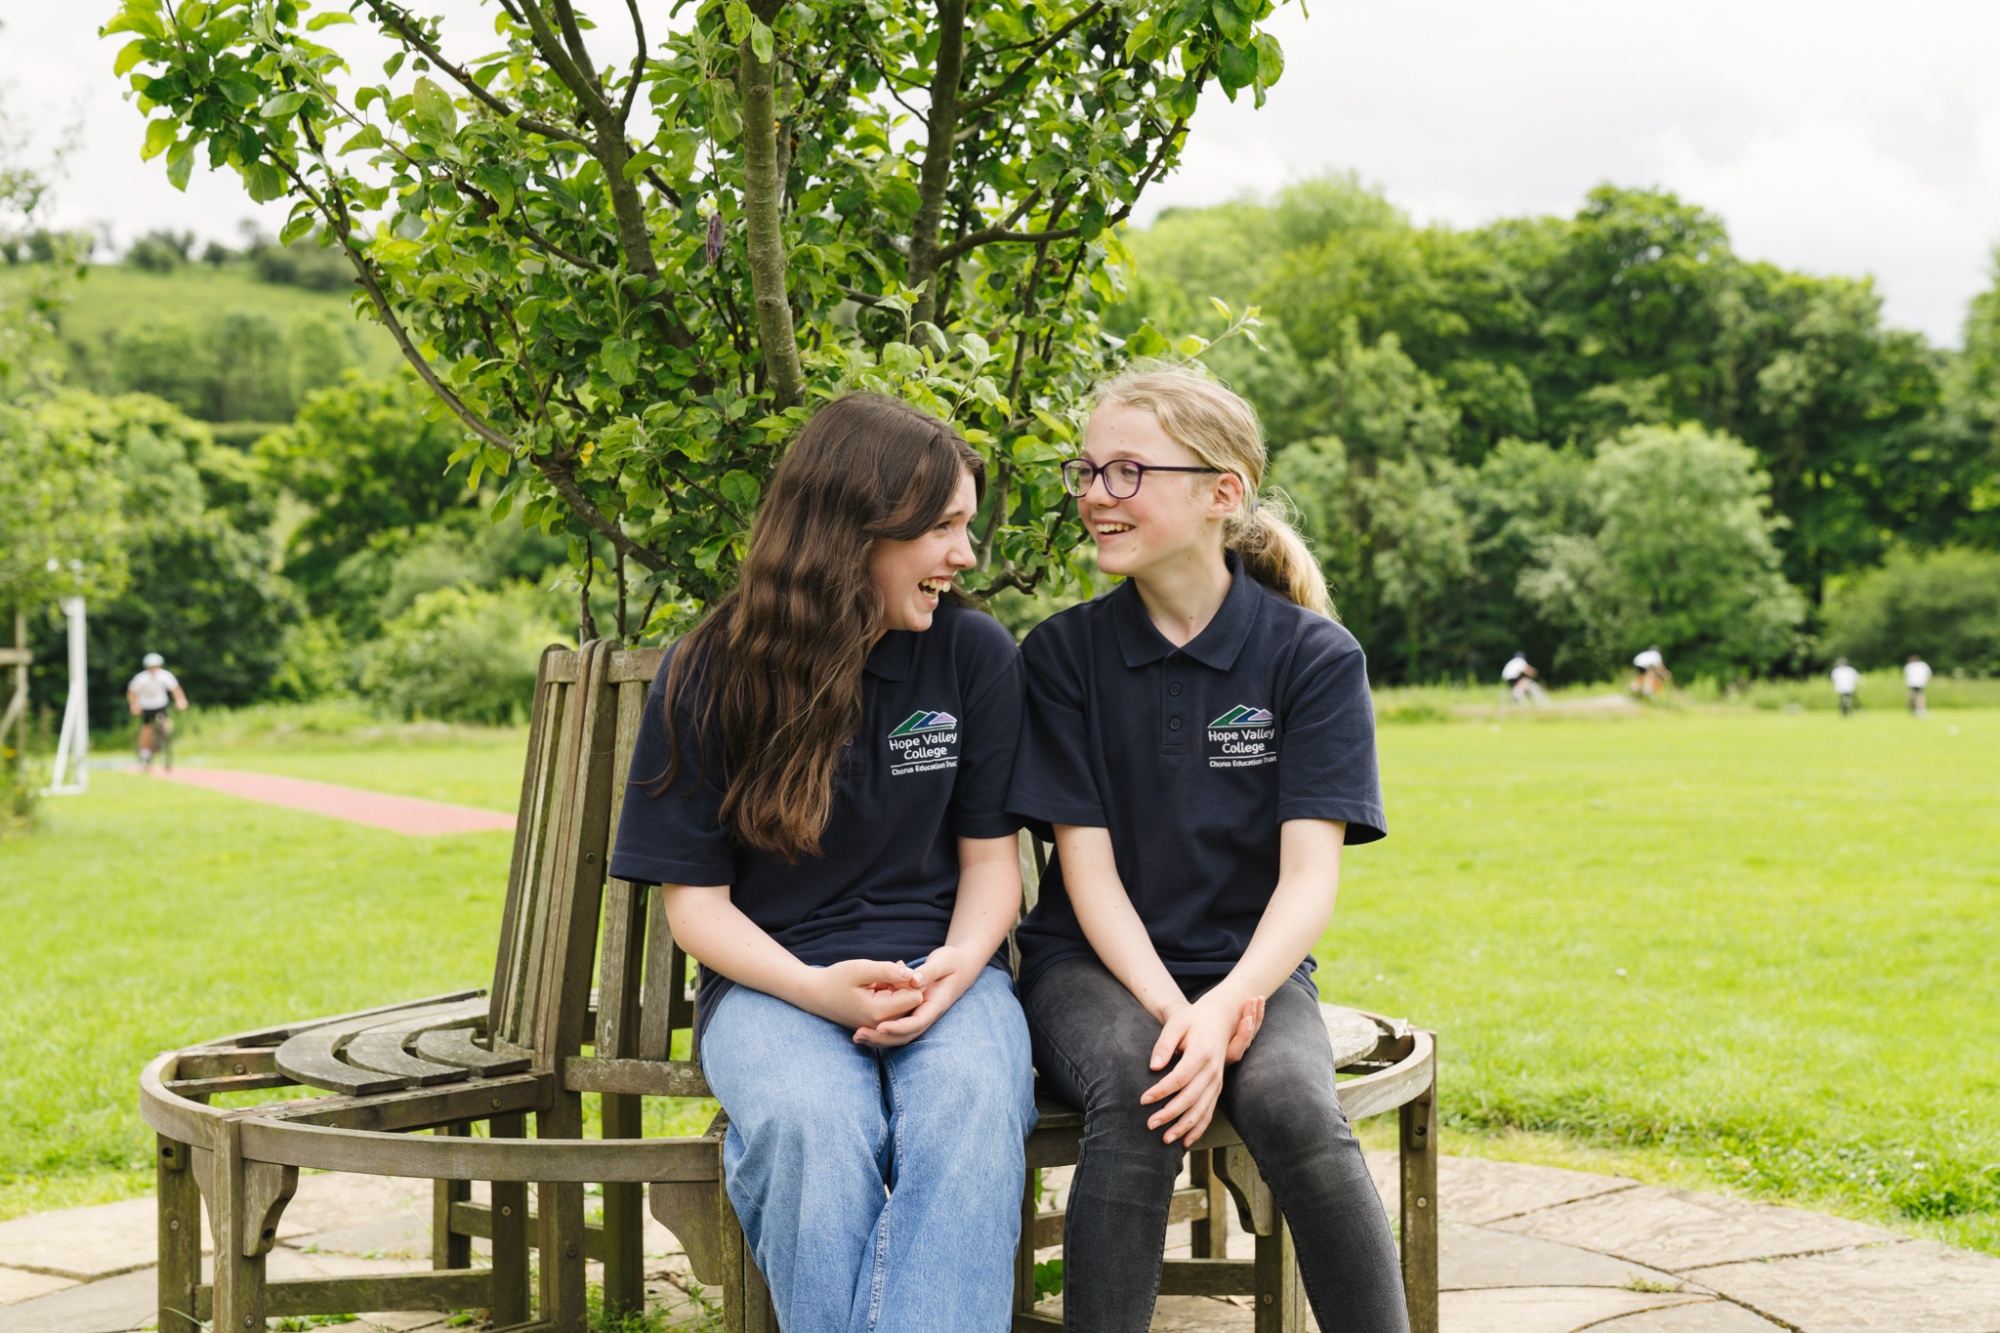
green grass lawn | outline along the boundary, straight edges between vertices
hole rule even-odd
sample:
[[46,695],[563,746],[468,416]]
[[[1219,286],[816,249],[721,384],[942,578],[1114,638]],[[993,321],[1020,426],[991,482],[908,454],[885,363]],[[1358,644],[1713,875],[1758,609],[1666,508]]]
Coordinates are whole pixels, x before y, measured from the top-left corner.
[[[1920,723],[1885,709],[1855,719],[1743,709],[1618,716],[1530,717],[1384,727],[1381,740],[1393,837],[1352,853],[1321,976],[1328,998],[1411,1017],[1441,1029],[1447,1148],[1638,1174],[1849,1213],[2000,1253],[2000,830],[2000,710],[1959,709]],[[102,775],[87,798],[47,801],[40,832],[0,850],[0,1199],[0,1216],[143,1190],[147,1144],[133,1109],[136,1070],[159,1048],[243,1026],[485,981],[508,857],[506,834],[414,840],[126,776]],[[184,756],[506,810],[520,773],[520,733],[403,734],[253,744],[192,736]]]
[[1631,1170],[1651,1178],[1724,1185],[1889,1222],[2000,1253],[2000,732],[2000,711],[1959,711],[1920,722],[1887,710],[1856,717],[1740,711],[1613,719],[1389,726],[1381,734],[1391,838],[1347,857],[1341,907],[1324,949],[1323,987],[1332,998],[1417,1019],[1441,1030],[1448,1147]]

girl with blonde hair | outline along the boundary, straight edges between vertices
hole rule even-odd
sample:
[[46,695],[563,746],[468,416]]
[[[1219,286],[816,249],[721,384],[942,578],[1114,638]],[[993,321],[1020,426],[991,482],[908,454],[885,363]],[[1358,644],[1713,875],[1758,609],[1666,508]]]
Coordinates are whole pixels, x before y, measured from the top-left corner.
[[1040,624],[1023,644],[1028,704],[1007,805],[1056,842],[1037,906],[1020,927],[1021,985],[1040,1073],[1087,1117],[1065,1228],[1065,1327],[1078,1330],[1145,1330],[1157,1295],[1170,1200],[1185,1151],[1221,1110],[1249,1147],[1292,1228],[1307,1296],[1322,1330],[1404,1333],[1409,1325],[1391,1229],[1336,1096],[1332,1050],[1318,1012],[1311,951],[1332,920],[1342,846],[1385,834],[1364,654],[1332,616],[1324,580],[1304,542],[1261,491],[1267,458],[1254,410],[1222,385],[1186,369],[1142,368],[1101,385],[1080,456],[1064,464],[1064,481],[1117,589]]

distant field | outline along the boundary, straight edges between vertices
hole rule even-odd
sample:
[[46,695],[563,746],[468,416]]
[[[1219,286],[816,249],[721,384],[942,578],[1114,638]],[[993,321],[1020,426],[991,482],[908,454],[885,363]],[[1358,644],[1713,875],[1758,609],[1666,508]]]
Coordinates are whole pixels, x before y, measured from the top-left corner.
[[[165,275],[118,264],[90,265],[83,280],[67,284],[69,300],[58,318],[62,335],[93,347],[102,344],[105,335],[139,320],[196,323],[237,310],[254,310],[287,323],[297,316],[336,316],[343,324],[356,323],[364,353],[364,368],[372,375],[387,374],[399,360],[389,335],[372,322],[354,321],[351,302],[345,293],[312,291],[301,287],[260,282],[241,262],[217,268],[195,262]],[[16,280],[0,269],[0,283]]]
[[[1921,723],[1883,707],[1856,718],[1748,709],[1479,719],[1381,729],[1391,838],[1351,852],[1320,978],[1328,998],[1414,1018],[1441,1030],[1447,1149],[1557,1162],[1798,1202],[2000,1252],[2000,818],[2000,710],[1958,709]],[[101,775],[88,798],[48,801],[43,831],[0,848],[0,1146],[0,1216],[144,1190],[145,1141],[132,1110],[132,1078],[154,1050],[278,1014],[307,1014],[484,980],[508,857],[505,834],[414,840],[120,775]],[[341,732],[331,716],[318,736],[230,728],[222,718],[188,744],[212,762],[510,809],[520,769],[520,732]]]

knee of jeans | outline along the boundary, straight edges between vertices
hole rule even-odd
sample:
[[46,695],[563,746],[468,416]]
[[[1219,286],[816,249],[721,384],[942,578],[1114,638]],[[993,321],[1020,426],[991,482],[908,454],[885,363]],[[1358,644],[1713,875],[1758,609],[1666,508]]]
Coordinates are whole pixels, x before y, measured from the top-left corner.
[[817,1168],[844,1162],[873,1163],[879,1155],[885,1130],[881,1124],[838,1113],[838,1109],[815,1103],[804,1095],[794,1104],[762,1108],[746,1119],[738,1119],[733,1122],[743,1144],[746,1158],[759,1158],[781,1167],[812,1163]]

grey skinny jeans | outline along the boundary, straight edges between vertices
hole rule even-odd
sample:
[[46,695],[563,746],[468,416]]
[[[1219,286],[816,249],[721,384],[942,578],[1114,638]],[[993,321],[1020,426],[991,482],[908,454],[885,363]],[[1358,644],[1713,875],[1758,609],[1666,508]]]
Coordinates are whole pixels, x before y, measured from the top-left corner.
[[[1145,1125],[1153,1110],[1138,1099],[1161,1076],[1147,1065],[1161,1026],[1095,957],[1058,962],[1039,979],[1025,1000],[1037,1068],[1052,1091],[1084,1112],[1087,1118],[1066,1212],[1064,1280],[1065,1328],[1080,1333],[1145,1333],[1157,1299],[1170,1199],[1186,1150]],[[1308,1300],[1322,1333],[1408,1333],[1409,1326],[1396,1245],[1361,1152],[1337,1100],[1331,1048],[1314,998],[1303,985],[1289,981],[1268,998],[1263,1026],[1240,1062],[1226,1070],[1219,1106],[1249,1149],[1292,1229]]]

